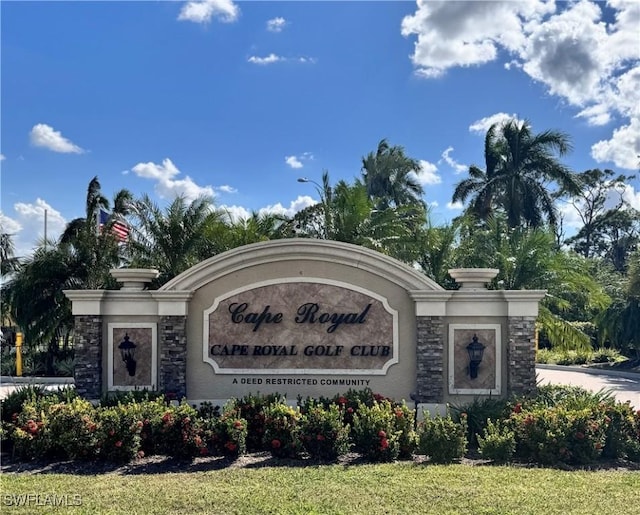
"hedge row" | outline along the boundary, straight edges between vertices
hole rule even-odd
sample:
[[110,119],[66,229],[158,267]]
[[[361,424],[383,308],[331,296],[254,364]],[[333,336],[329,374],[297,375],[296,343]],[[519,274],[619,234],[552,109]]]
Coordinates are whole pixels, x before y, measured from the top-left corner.
[[279,395],[251,395],[230,402],[221,409],[206,403],[197,409],[185,403],[170,403],[162,396],[129,394],[104,401],[97,407],[68,390],[49,394],[25,389],[2,402],[2,438],[5,449],[9,446],[16,457],[23,459],[36,458],[102,460],[126,462],[152,453],[187,458],[205,455],[237,456],[247,452],[266,451],[279,458],[300,458],[305,456],[329,462],[352,450],[374,462],[411,459],[414,454],[427,455],[431,462],[446,463],[464,457],[470,442],[488,459],[504,462],[523,461],[544,464],[564,463],[580,465],[606,458],[623,458],[640,461],[640,411],[634,411],[629,404],[617,403],[610,398],[570,387],[541,387],[538,397],[511,401],[484,400],[451,410],[452,415],[428,417],[416,424],[414,409],[366,390],[349,392],[329,399],[298,399],[297,408],[290,407]]

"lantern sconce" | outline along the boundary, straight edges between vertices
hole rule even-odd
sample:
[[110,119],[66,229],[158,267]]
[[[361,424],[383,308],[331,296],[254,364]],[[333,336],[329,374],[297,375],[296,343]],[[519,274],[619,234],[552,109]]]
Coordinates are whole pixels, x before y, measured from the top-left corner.
[[134,376],[136,372],[136,365],[135,354],[136,346],[134,342],[130,341],[128,334],[126,333],[123,340],[118,347],[121,352],[122,359],[130,376]]
[[474,334],[472,341],[466,348],[469,356],[469,374],[471,379],[477,378],[478,374],[478,369],[483,357],[485,346],[478,341],[478,337]]

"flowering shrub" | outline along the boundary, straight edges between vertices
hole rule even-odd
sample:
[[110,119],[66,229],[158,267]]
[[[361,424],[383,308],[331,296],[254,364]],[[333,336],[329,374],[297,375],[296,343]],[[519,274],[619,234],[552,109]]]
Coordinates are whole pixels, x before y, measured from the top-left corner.
[[51,398],[44,398],[25,402],[19,412],[13,413],[11,426],[9,424],[8,431],[14,444],[14,451],[18,456],[28,458],[42,458],[57,455],[62,455],[62,451],[51,435],[48,412],[52,402]]
[[322,405],[310,406],[301,421],[300,436],[304,449],[314,458],[325,460],[334,460],[339,456],[348,452],[350,445],[349,436],[349,426],[343,425],[343,413],[337,404],[331,404],[326,410]]
[[513,431],[500,420],[498,420],[494,423],[489,419],[483,432],[483,436],[477,435],[477,439],[480,453],[485,457],[499,463],[504,463],[510,461],[513,457],[516,448],[515,435]]
[[376,462],[392,461],[398,457],[400,450],[400,436],[403,432],[396,429],[396,416],[394,408],[388,400],[374,401],[371,407],[360,403],[353,417],[353,427],[352,434],[355,448],[369,459]]
[[141,434],[144,425],[138,403],[120,404],[114,407],[106,407],[98,411],[100,456],[109,461],[124,463],[144,454],[141,448]]
[[398,438],[399,442],[399,450],[398,459],[411,459],[417,445],[417,435],[414,429],[415,423],[415,412],[402,403],[393,407],[394,421],[394,428],[399,434]]
[[274,457],[285,458],[298,458],[302,449],[302,444],[300,438],[300,424],[302,416],[300,411],[289,406],[283,403],[272,404],[265,408],[265,429],[263,439],[264,444]]
[[72,459],[95,459],[98,455],[100,448],[100,441],[98,429],[98,422],[96,409],[89,401],[79,398],[75,398],[71,402],[54,404],[49,409],[49,427],[51,438],[62,450],[64,455]]
[[531,410],[524,410],[511,416],[509,423],[515,434],[516,442],[516,452],[519,459],[530,460],[543,464],[553,464],[559,462],[574,464],[583,464],[592,462],[599,457],[604,446],[607,426],[607,422],[603,411],[589,408],[573,410],[561,406],[554,408],[538,408]]
[[228,409],[236,411],[235,417],[245,419],[248,426],[248,430],[246,442],[247,451],[252,452],[263,450],[270,450],[270,446],[264,444],[265,424],[265,411],[267,407],[275,403],[282,402],[282,398],[279,394],[257,395],[250,394],[234,402],[236,406],[230,405]]
[[184,402],[180,405],[166,407],[161,417],[152,419],[152,435],[157,453],[182,458],[188,458],[208,454],[207,446],[203,438],[202,422],[197,418],[197,411]]
[[640,461],[640,410],[636,411],[632,408],[629,402],[625,403],[602,403],[600,406],[604,412],[605,422],[607,423],[605,445],[601,456],[608,458],[627,458],[633,461]]
[[419,437],[418,449],[419,453],[429,456],[430,460],[435,463],[448,463],[452,462],[456,459],[463,457],[467,449],[467,424],[466,415],[461,413],[459,422],[455,422],[450,416],[445,417],[439,416],[432,418],[427,417],[418,425],[418,439]]
[[213,454],[220,454],[230,456],[238,456],[246,453],[247,423],[245,419],[236,418],[234,412],[228,412],[217,418],[211,418],[204,421],[207,430],[205,432],[206,438],[209,445],[209,451]]

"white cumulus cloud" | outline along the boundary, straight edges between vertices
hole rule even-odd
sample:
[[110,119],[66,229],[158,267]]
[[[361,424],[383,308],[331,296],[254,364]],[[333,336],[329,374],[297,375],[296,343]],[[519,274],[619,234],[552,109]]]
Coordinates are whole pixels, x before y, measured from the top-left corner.
[[[606,4],[589,0],[570,2],[556,2],[552,0],[526,0],[495,2],[473,1],[436,1],[418,0],[416,11],[402,20],[401,32],[406,37],[415,37],[414,51],[411,57],[416,73],[427,78],[440,77],[450,68],[480,65],[504,56],[507,69],[526,74],[568,105],[579,109],[577,116],[584,118],[589,125],[603,125],[615,120],[619,126],[612,128],[611,140],[597,143],[592,150],[594,158],[612,162],[621,167],[634,169],[638,164],[629,157],[640,150],[630,133],[640,118],[640,47],[638,36],[640,21],[640,3],[626,0],[609,0]],[[605,19],[604,10],[611,16]],[[631,141],[632,146],[623,146]]]
[[421,169],[419,173],[416,174],[412,172],[412,177],[415,177],[421,185],[425,186],[430,185],[439,184],[442,182],[441,178],[437,172],[437,167],[436,165],[425,160],[419,160],[420,165]]
[[184,196],[189,202],[200,196],[205,196],[214,197],[214,189],[210,186],[198,186],[188,175],[181,179],[176,178],[181,174],[180,170],[176,167],[170,159],[165,158],[160,165],[152,162],[144,163],[139,163],[131,169],[137,176],[155,181],[155,191],[159,197],[172,199],[178,196]]
[[599,162],[613,162],[616,166],[626,169],[638,169],[640,166],[640,118],[632,118],[629,124],[615,129],[611,139],[599,141],[592,146],[591,150],[591,154],[594,159]]
[[272,53],[264,57],[252,56],[248,57],[248,62],[255,64],[262,65],[267,65],[279,62],[286,60],[285,58]]
[[459,202],[451,203],[453,202],[448,202],[446,205],[447,208],[451,210],[463,210],[464,208],[464,206],[462,202],[458,201]]
[[500,124],[512,119],[516,119],[519,123],[523,120],[519,120],[515,114],[510,115],[506,113],[500,112],[484,118],[474,121],[469,127],[469,131],[473,133],[480,134],[484,136],[490,127],[495,124]]
[[271,32],[275,32],[277,33],[282,31],[287,24],[287,21],[282,17],[277,17],[267,21],[267,30]]
[[230,23],[236,21],[239,15],[240,11],[239,7],[231,0],[203,0],[201,1],[191,1],[186,3],[182,8],[178,17],[178,21],[189,21],[197,23],[209,23],[213,17],[224,23]]
[[5,155],[0,153],[0,161],[2,161],[6,159],[6,157],[4,156]]
[[286,156],[285,159],[286,164],[290,166],[290,167],[294,169],[298,169],[303,168],[303,163],[296,156],[292,155],[290,156]]
[[314,205],[318,202],[309,196],[306,195],[302,196],[298,196],[295,200],[291,201],[289,207],[285,207],[280,203],[278,203],[264,207],[258,210],[258,214],[272,214],[283,215],[288,217],[292,217],[298,212],[312,205]]
[[45,210],[47,215],[47,240],[57,240],[65,228],[67,222],[60,212],[55,209],[43,199],[37,198],[34,203],[17,202],[13,207],[15,215],[12,219],[0,211],[0,225],[3,231],[11,235],[15,248],[15,255],[20,258],[31,254],[44,237],[44,226]]
[[55,130],[50,126],[42,123],[38,123],[32,128],[30,134],[30,140],[32,145],[45,148],[60,153],[74,153],[79,154],[85,152],[82,148],[73,143],[66,138],[62,136],[61,132]]
[[214,189],[226,193],[237,193],[238,190],[235,188],[229,185],[222,185]]

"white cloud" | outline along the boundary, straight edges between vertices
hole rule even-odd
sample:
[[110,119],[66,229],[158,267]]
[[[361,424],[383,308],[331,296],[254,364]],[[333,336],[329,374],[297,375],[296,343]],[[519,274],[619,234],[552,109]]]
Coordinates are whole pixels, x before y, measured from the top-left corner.
[[281,62],[285,60],[285,58],[272,53],[265,57],[251,56],[248,58],[248,62],[255,64],[262,65],[267,65],[272,64],[277,62]]
[[282,31],[287,24],[287,21],[282,17],[277,17],[267,21],[267,31],[274,32],[278,33]]
[[462,173],[468,170],[468,166],[457,162],[457,161],[450,156],[450,153],[455,149],[451,146],[442,152],[441,159],[437,163],[442,163],[443,161],[447,164],[452,168],[453,168],[456,174]]
[[6,157],[4,156],[5,155],[0,153],[0,161],[2,161],[6,159]]
[[255,56],[251,56],[246,60],[253,64],[264,66],[276,63],[289,62],[307,64],[305,63],[316,64],[316,59],[312,57],[304,57],[306,56],[291,58],[277,55],[273,53],[271,53],[264,57]]
[[231,0],[203,0],[201,1],[191,1],[186,3],[182,8],[178,17],[178,21],[191,21],[197,23],[206,23],[210,22],[212,18],[217,18],[220,22],[229,23],[236,21],[239,15],[240,11],[239,7]]
[[469,132],[480,134],[484,136],[490,127],[496,123],[500,124],[508,121],[512,119],[516,119],[519,123],[523,120],[519,120],[515,114],[510,115],[506,113],[500,112],[484,118],[474,121],[469,127]]
[[625,168],[638,166],[629,157],[636,147],[625,147],[619,142],[634,140],[629,133],[635,126],[635,119],[640,119],[640,45],[637,40],[640,23],[640,3],[623,0],[610,0],[606,5],[607,13],[614,15],[605,22],[602,3],[586,0],[571,2],[556,2],[552,0],[528,0],[508,2],[450,2],[418,0],[416,13],[403,18],[401,30],[403,36],[416,36],[414,51],[411,57],[417,74],[429,78],[441,76],[450,68],[484,64],[508,53],[505,66],[516,73],[523,72],[544,86],[548,92],[559,97],[569,105],[580,109],[577,116],[585,118],[589,125],[604,125],[614,119],[620,124],[608,142],[599,142],[593,150],[594,154]]
[[230,222],[236,222],[240,220],[249,218],[251,216],[251,212],[245,208],[241,206],[231,205],[233,206],[221,205],[219,209],[226,213]]
[[315,205],[318,201],[309,196],[305,195],[303,196],[299,196],[291,202],[288,208],[286,208],[280,203],[267,206],[258,210],[258,214],[276,214],[291,217],[303,209],[312,205]]
[[442,182],[440,177],[437,172],[437,167],[436,165],[425,160],[419,160],[420,165],[421,169],[419,173],[416,174],[412,172],[412,177],[414,177],[418,180],[420,184],[424,186],[438,184]]
[[237,193],[238,190],[235,188],[229,185],[223,185],[216,188],[215,189],[224,193]]
[[453,202],[448,202],[446,205],[447,208],[451,210],[463,210],[464,208],[464,206],[462,202],[458,201],[459,202],[451,203]]
[[286,164],[290,166],[290,167],[294,169],[298,169],[303,168],[303,164],[296,156],[292,155],[293,156],[286,156],[285,159]]
[[183,179],[175,179],[181,173],[169,158],[165,158],[161,164],[156,164],[152,162],[144,163],[139,163],[130,169],[138,176],[156,181],[155,188],[156,193],[162,198],[174,198],[177,196],[184,196],[189,202],[200,196],[205,196],[214,197],[214,189],[210,186],[198,186],[188,175]]
[[13,242],[15,246],[15,256],[22,257],[31,254],[44,237],[44,215],[46,209],[47,215],[47,240],[57,240],[66,226],[67,222],[61,214],[43,199],[37,198],[35,203],[25,203],[21,202],[14,204],[15,218],[10,218],[0,211],[0,224],[4,232],[13,235]]
[[626,169],[638,169],[640,166],[640,117],[636,118],[632,118],[629,124],[615,129],[610,140],[602,140],[594,144],[591,148],[591,156],[598,162],[613,162],[616,166]]
[[310,152],[305,152],[297,156],[293,155],[285,156],[285,161],[287,165],[294,169],[298,169],[303,168],[305,161],[310,161],[314,160],[314,155]]
[[55,152],[64,153],[75,153],[79,154],[84,152],[84,150],[67,139],[63,137],[60,131],[55,131],[51,126],[41,123],[36,125],[31,129],[30,136],[30,140],[32,145],[49,149]]

